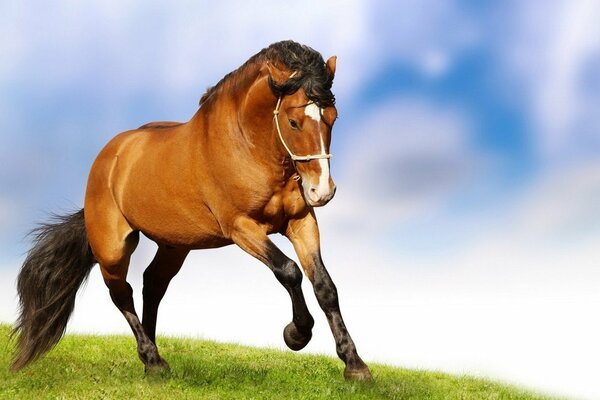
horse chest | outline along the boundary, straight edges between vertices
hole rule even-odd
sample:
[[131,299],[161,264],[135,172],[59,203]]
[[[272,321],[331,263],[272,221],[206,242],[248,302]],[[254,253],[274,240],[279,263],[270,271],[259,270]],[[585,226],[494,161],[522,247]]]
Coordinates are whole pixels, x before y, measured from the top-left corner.
[[281,191],[274,193],[265,206],[263,210],[263,216],[275,225],[288,219],[297,216],[305,210],[307,206],[303,198],[299,188],[296,182],[292,182],[287,184]]

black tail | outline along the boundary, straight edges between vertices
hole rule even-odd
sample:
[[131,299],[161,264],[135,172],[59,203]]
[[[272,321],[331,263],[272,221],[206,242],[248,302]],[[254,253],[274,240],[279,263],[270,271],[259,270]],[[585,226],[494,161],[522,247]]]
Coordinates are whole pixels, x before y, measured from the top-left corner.
[[12,366],[12,370],[19,370],[52,348],[60,339],[65,331],[67,322],[73,310],[77,291],[86,279],[95,261],[90,248],[84,223],[83,209],[70,215],[54,217],[54,221],[41,225],[32,232],[34,243],[25,260],[18,277],[17,288],[20,299],[20,313],[13,332],[17,337],[17,347]]

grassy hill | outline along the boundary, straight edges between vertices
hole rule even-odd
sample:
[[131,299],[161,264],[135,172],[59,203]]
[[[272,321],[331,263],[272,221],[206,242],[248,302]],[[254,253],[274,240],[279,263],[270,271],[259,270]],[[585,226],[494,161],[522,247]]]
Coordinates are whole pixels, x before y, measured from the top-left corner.
[[68,335],[45,357],[16,374],[8,370],[13,345],[8,338],[10,330],[9,325],[0,325],[0,399],[215,399],[456,399],[543,399],[547,398],[518,389],[479,379],[452,376],[440,373],[408,370],[370,363],[376,383],[370,384],[344,381],[342,377],[343,363],[337,359],[324,356],[303,355],[287,351],[268,350],[199,340],[168,338],[158,338],[161,354],[169,361],[172,371],[168,376],[145,376],[141,362],[136,358],[134,337],[120,336],[90,336]]

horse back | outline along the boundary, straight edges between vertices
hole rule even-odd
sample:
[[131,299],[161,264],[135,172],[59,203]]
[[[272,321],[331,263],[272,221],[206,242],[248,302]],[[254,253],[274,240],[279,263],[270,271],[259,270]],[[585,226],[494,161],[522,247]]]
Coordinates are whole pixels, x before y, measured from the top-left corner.
[[139,129],[151,129],[158,128],[156,129],[165,128],[170,128],[179,126],[184,124],[182,122],[170,121],[157,121],[153,122],[150,122],[143,125],[138,128]]

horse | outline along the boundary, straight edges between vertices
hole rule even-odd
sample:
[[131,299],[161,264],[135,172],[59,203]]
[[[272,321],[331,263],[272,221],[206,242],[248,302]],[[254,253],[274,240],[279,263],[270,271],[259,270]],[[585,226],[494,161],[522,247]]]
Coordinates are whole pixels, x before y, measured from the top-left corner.
[[[282,333],[286,346],[295,351],[304,348],[311,339],[314,321],[307,307],[301,287],[303,275],[296,263],[285,255],[268,237],[278,232],[290,240],[331,328],[339,358],[345,363],[344,378],[352,380],[372,380],[370,370],[359,356],[340,312],[337,290],[321,258],[319,230],[314,208],[327,205],[337,190],[330,174],[330,147],[332,127],[337,117],[335,98],[331,90],[336,67],[336,57],[332,56],[325,62],[321,54],[309,47],[292,41],[281,41],[264,48],[234,71],[226,75],[202,96],[198,110],[188,122],[153,122],[114,136],[98,154],[89,173],[83,208],[73,213],[55,216],[52,221],[39,225],[33,232],[33,244],[24,261],[17,280],[20,310],[13,333],[18,338],[11,369],[19,370],[49,351],[63,336],[75,303],[76,293],[94,265],[98,264],[112,301],[125,318],[136,338],[138,355],[147,371],[169,371],[169,364],[159,355],[155,336],[158,307],[172,278],[177,274],[190,250],[214,248],[234,244],[269,267],[291,297],[293,317]],[[141,322],[135,310],[131,287],[126,279],[130,257],[136,248],[140,232],[158,244],[158,251],[143,274],[143,312]]]

